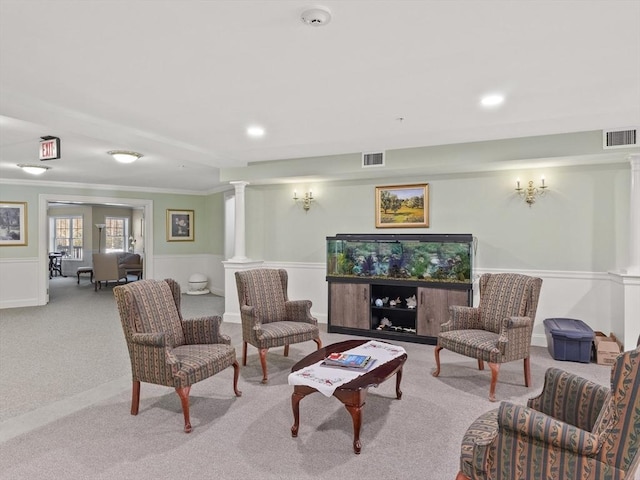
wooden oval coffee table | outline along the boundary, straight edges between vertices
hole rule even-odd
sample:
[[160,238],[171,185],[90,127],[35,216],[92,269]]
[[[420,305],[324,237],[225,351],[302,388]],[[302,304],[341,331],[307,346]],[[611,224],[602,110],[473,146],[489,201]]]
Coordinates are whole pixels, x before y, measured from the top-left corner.
[[[396,398],[401,400],[402,394],[400,387],[402,376],[402,369],[407,357],[406,353],[386,363],[373,367],[366,373],[349,382],[337,387],[333,395],[344,404],[352,418],[354,433],[353,447],[356,454],[360,454],[361,448],[360,436],[361,420],[361,414],[369,387],[379,385],[396,373]],[[364,344],[370,339],[359,339],[357,340],[350,340],[330,345],[317,350],[294,365],[291,369],[292,373],[314,364],[326,358],[330,353],[346,351]],[[299,403],[305,396],[319,391],[312,387],[304,385],[295,385],[291,400],[294,419],[294,424],[291,428],[292,437],[297,437],[299,428]]]

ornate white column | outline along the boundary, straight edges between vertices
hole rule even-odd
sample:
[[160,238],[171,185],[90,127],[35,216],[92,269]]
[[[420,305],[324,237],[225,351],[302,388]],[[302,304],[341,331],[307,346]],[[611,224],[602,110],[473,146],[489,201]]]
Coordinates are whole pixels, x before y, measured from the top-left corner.
[[631,180],[630,203],[630,227],[629,266],[627,269],[627,274],[640,275],[640,154],[630,154],[629,158],[631,165]]
[[235,191],[235,227],[234,250],[234,256],[229,260],[235,262],[241,262],[250,260],[246,257],[245,250],[245,187],[249,183],[242,181],[232,181],[231,184],[234,185]]
[[245,187],[250,183],[243,181],[233,181],[229,183],[235,187],[234,230],[234,253],[233,257],[226,261],[222,262],[225,269],[225,311],[222,320],[233,323],[241,323],[240,313],[235,276],[236,271],[259,267],[263,265],[264,261],[254,261],[246,257],[245,248]]
[[629,350],[635,347],[640,335],[640,287],[640,154],[632,154],[628,156],[631,165],[631,184],[629,209],[630,213],[629,224],[629,260],[628,267],[625,272],[615,275],[613,279],[612,300],[612,329],[620,338],[623,344],[623,350]]

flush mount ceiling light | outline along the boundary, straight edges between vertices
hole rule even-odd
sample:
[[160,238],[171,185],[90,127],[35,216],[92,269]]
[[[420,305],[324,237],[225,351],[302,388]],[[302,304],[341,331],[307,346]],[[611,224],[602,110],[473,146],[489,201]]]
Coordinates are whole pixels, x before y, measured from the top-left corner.
[[144,156],[141,154],[136,152],[120,150],[113,150],[106,152],[113,157],[117,161],[121,163],[131,163]]
[[485,107],[495,107],[503,103],[505,99],[503,95],[499,94],[492,94],[482,97],[481,101],[481,105]]
[[301,16],[301,20],[306,24],[314,27],[323,26],[327,24],[331,21],[331,12],[326,7],[318,6],[314,6],[302,12]]
[[264,136],[265,132],[264,128],[259,126],[251,126],[247,128],[247,135],[253,138],[259,138],[263,136]]
[[51,167],[39,165],[18,164],[17,166],[27,173],[34,175],[40,175],[47,171],[47,170],[51,168]]

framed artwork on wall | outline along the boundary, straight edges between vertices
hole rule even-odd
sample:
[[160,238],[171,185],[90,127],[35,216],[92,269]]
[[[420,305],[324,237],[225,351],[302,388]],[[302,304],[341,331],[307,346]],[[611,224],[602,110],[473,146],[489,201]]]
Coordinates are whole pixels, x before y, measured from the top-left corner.
[[194,241],[194,210],[177,210],[167,209],[166,229],[167,233],[167,241]]
[[376,213],[376,228],[388,228],[429,227],[429,199],[428,195],[429,189],[429,184],[415,184],[413,185],[407,185],[385,186],[376,187],[375,203]]
[[27,246],[27,202],[0,202],[0,246]]

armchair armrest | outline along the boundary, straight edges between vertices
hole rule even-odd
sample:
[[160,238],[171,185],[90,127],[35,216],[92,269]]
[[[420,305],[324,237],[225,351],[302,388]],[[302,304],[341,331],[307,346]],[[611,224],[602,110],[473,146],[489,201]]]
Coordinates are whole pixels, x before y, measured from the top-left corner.
[[528,407],[585,430],[591,431],[600,413],[610,396],[609,388],[576,375],[557,368],[548,368],[545,374],[544,386],[542,392],[536,397],[529,399],[527,403]]
[[308,300],[293,300],[285,302],[286,318],[289,321],[294,321],[317,324],[317,320],[311,315],[310,310],[312,302]]
[[182,323],[182,327],[187,344],[213,344],[222,343],[230,345],[230,337],[220,333],[220,325],[223,319],[219,316],[210,316],[184,320]]
[[590,432],[564,422],[530,408],[504,401],[500,406],[498,412],[498,421],[499,431],[505,429],[514,432],[517,436],[533,440],[583,456],[594,456],[600,448],[600,437]]
[[528,354],[533,328],[533,322],[531,318],[527,317],[520,317],[514,316],[505,318],[502,321],[497,345],[502,355],[508,358],[524,358],[526,353]]
[[135,344],[147,346],[160,347],[164,348],[166,344],[166,339],[164,333],[132,333],[132,342]]
[[261,334],[262,330],[261,325],[261,321],[259,315],[259,309],[254,306],[242,305],[240,308],[241,317],[243,324],[249,325],[257,334]]
[[479,309],[475,307],[459,306],[449,306],[449,320],[445,323],[441,325],[441,331],[445,331],[469,329],[478,329],[482,328],[480,320],[480,313]]

